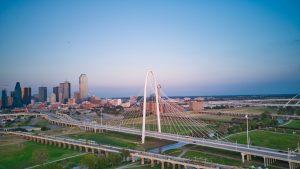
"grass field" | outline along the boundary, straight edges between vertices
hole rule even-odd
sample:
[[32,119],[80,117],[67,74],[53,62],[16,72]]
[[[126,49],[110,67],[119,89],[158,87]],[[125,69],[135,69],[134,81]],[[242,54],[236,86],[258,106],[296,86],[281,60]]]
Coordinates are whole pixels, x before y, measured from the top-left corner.
[[[300,136],[295,134],[277,133],[269,131],[257,130],[249,132],[250,139],[251,141],[251,145],[271,148],[283,150],[288,150],[288,148],[293,149],[295,149],[300,139]],[[247,139],[246,133],[240,133],[230,136],[229,139],[233,142],[237,142],[242,144],[246,144],[246,137]]]
[[283,127],[296,129],[300,129],[300,120],[293,120],[287,123],[288,124],[281,126]]
[[71,138],[80,139],[84,139],[96,141],[98,143],[115,146],[130,148],[134,148],[137,146],[137,142],[136,144],[138,138],[134,136],[116,133],[106,132],[104,133],[81,133],[77,134],[69,135]]
[[164,154],[173,156],[177,156],[181,154],[182,152],[182,150],[180,149],[171,149],[166,151],[165,150]]
[[199,118],[203,120],[209,120],[216,121],[227,122],[231,121],[233,117],[229,116],[222,116],[214,115],[206,114],[202,114],[198,116],[200,117]]
[[141,136],[133,135],[122,133],[114,132],[94,133],[88,133],[84,132],[86,133],[81,133],[69,135],[68,136],[72,138],[79,139],[84,139],[96,141],[98,143],[108,145],[116,146],[120,147],[137,149],[142,150],[146,150],[150,149],[164,145],[172,143],[173,142],[168,141],[151,138],[146,137],[146,139],[145,144],[141,144]]
[[240,108],[236,108],[220,109],[207,109],[207,111],[216,112],[228,112],[241,113],[245,113],[254,114],[258,115],[267,111],[268,112],[274,113],[278,111],[277,110],[276,108],[262,107],[244,107]]
[[[41,151],[46,152],[47,156],[47,161],[57,160],[58,159],[79,154],[79,152],[67,149],[62,149],[54,146],[44,145],[33,142],[28,142],[27,140],[27,142],[12,144],[1,144],[0,147],[0,169],[19,169],[29,167],[40,163],[35,163],[34,161],[36,160],[33,154],[34,154]],[[0,136],[3,137],[8,137],[6,136]]]
[[226,156],[219,156],[209,154],[201,151],[190,150],[188,151],[187,151],[183,157],[193,159],[205,161],[210,162],[217,163],[221,164],[228,165],[240,166],[241,164],[240,160],[236,160],[231,158],[227,158]]

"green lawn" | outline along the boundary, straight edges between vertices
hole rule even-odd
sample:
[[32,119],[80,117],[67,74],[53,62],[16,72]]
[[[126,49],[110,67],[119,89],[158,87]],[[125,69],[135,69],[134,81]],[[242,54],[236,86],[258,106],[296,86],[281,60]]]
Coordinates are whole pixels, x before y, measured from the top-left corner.
[[69,135],[69,137],[77,139],[84,139],[96,141],[97,143],[115,146],[122,147],[130,148],[134,148],[138,145],[134,142],[136,142],[138,138],[134,136],[122,134],[120,133],[105,132],[103,133],[83,133],[71,135]]
[[282,126],[283,127],[287,128],[300,129],[300,120],[293,120],[287,124]]
[[229,165],[240,166],[241,164],[240,160],[236,160],[231,158],[226,158],[226,156],[221,156],[213,155],[200,151],[188,150],[183,157],[186,158],[194,159],[203,161],[206,160],[207,162],[211,162],[220,164]]
[[171,149],[166,151],[165,150],[164,154],[173,156],[177,156],[181,154],[182,152],[182,150],[180,149]]
[[79,153],[79,152],[67,149],[58,148],[58,147],[40,144],[33,142],[25,142],[20,144],[4,145],[6,146],[1,145],[0,148],[0,169],[19,169],[29,167],[37,164],[38,163],[34,163],[35,159],[34,155],[36,152],[40,152],[42,151],[47,153],[48,154],[47,161],[57,160],[58,159],[75,155]]
[[45,127],[49,125],[49,122],[46,120],[41,118],[37,118],[37,120],[34,125],[33,123],[33,126],[41,127]]
[[223,116],[206,114],[202,114],[198,117],[202,120],[207,120],[216,121],[225,122],[229,122],[231,121],[233,117],[229,116]]
[[145,144],[141,144],[141,136],[134,135],[123,133],[113,132],[109,132],[107,131],[103,133],[92,133],[86,132],[77,134],[67,135],[70,137],[76,139],[84,139],[96,141],[97,143],[102,144],[116,146],[120,147],[136,149],[143,150],[147,150],[164,145],[174,143],[170,141],[169,141],[146,137]]
[[[278,133],[267,131],[259,130],[255,130],[257,131],[253,131],[249,132],[250,139],[251,141],[251,145],[266,147],[276,149],[284,150],[288,151],[288,148],[293,149],[295,149],[300,139],[300,136],[295,134]],[[233,142],[237,142],[242,144],[246,144],[246,133],[240,133],[230,136],[229,139]]]

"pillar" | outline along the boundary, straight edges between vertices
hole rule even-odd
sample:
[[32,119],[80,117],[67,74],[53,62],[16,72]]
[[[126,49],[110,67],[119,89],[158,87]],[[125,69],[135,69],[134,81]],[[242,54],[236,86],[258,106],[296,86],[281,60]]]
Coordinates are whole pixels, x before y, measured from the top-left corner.
[[154,167],[154,160],[152,159],[150,159],[151,163],[151,167]]
[[173,168],[172,166],[172,168],[175,169],[176,168],[176,164],[174,163],[172,163]]
[[247,157],[247,161],[250,161],[251,160],[251,156],[252,155],[248,154],[245,156]]
[[264,158],[264,167],[267,167],[267,158],[266,157],[262,157]]
[[141,157],[141,165],[144,165],[144,157]]
[[241,153],[242,159],[242,163],[246,162],[245,161],[245,157],[244,159],[245,154],[243,153]]
[[164,161],[161,161],[161,169],[164,169]]
[[132,161],[134,164],[135,160],[135,157],[133,156],[131,156]]

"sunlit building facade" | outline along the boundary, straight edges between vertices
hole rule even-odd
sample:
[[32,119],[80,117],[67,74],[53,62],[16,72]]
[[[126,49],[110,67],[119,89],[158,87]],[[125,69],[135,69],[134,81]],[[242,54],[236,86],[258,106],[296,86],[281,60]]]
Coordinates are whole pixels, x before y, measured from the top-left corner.
[[88,96],[88,79],[86,74],[81,74],[79,78],[79,88],[80,98],[82,99],[86,99]]

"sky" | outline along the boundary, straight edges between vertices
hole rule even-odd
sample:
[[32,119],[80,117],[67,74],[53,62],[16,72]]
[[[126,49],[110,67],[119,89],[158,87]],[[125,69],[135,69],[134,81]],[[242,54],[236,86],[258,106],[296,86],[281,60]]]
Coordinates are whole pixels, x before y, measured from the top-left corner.
[[114,97],[136,95],[143,89],[146,71],[154,70],[163,90],[170,96],[179,96],[250,94],[300,93],[300,1],[278,0],[229,0],[225,1],[217,0],[171,0],[75,0],[0,0],[0,88],[13,89],[16,81],[20,81],[22,87],[31,86],[36,93],[38,86],[47,86],[49,91],[60,82],[67,80],[72,83],[72,92],[78,90],[78,78],[81,73],[87,74],[89,81],[89,94],[101,97]]

